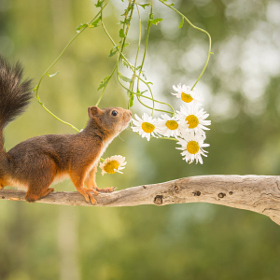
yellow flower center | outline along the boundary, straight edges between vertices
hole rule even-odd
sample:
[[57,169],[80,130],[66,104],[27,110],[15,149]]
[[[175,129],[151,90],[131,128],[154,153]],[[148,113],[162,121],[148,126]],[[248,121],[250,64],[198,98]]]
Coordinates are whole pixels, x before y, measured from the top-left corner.
[[116,160],[112,160],[110,161],[103,167],[104,171],[110,174],[112,174],[116,173],[116,169],[117,171],[120,165],[120,163]]
[[198,118],[194,115],[190,115],[185,118],[187,119],[185,119],[188,124],[190,129],[192,129],[198,126],[199,122]]
[[156,127],[152,124],[148,122],[143,122],[142,124],[142,128],[144,132],[149,133],[153,132],[155,128]]
[[166,123],[167,128],[171,130],[174,130],[178,128],[178,123],[174,120],[168,120]]
[[195,141],[189,141],[187,145],[186,150],[191,154],[196,154],[199,150],[199,144]]
[[193,99],[191,95],[189,94],[187,94],[183,92],[181,94],[181,98],[184,102],[189,103],[192,101],[193,101]]

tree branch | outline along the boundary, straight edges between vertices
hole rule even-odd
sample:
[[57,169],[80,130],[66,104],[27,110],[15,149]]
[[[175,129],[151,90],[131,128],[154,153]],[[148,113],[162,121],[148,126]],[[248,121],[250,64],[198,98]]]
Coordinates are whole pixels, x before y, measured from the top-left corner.
[[[85,201],[82,195],[77,192],[55,192],[36,202],[43,203],[66,205],[101,206],[107,206],[111,207],[145,205],[149,204],[162,205],[197,202],[204,202],[223,205],[235,208],[248,210],[268,216],[276,223],[280,225],[280,176],[264,176],[248,175],[244,176],[232,175],[209,175],[207,176],[197,176],[184,178],[162,183],[128,188],[108,194],[101,194],[96,197],[97,204],[93,205]],[[25,191],[11,190],[0,190],[0,199],[13,200],[24,200]]]

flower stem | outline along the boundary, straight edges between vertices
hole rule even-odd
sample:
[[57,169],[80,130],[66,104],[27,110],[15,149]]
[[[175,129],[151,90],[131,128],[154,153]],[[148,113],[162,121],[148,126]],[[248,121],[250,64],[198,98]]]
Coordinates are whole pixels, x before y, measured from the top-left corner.
[[86,25],[81,29],[79,31],[67,44],[63,49],[59,55],[57,57],[45,71],[40,78],[38,83],[34,89],[35,95],[38,102],[49,114],[62,123],[68,125],[78,132],[81,131],[78,129],[73,125],[61,119],[53,113],[44,105],[39,96],[39,89],[42,81],[45,76],[48,75],[49,70],[56,64],[65,52],[75,39],[95,21],[100,15],[101,14],[103,9],[105,8],[107,4],[103,5],[105,6],[102,6],[100,11],[90,20],[88,24],[84,24]]
[[[140,66],[139,75],[137,76],[139,76],[137,84],[137,92],[139,92],[139,80],[141,80],[141,78],[140,78],[142,73],[145,60],[147,52],[148,43],[150,31],[152,24],[151,25],[151,20],[153,16],[153,2],[152,0],[150,4],[151,8],[150,10],[148,24],[146,37],[144,51],[141,65]],[[147,83],[145,83],[146,85],[149,89],[153,102],[153,107],[151,116],[153,116],[155,105],[153,95],[151,90]]]
[[207,57],[206,62],[202,71],[198,78],[192,87],[191,90],[195,89],[194,88],[197,84],[199,80],[200,80],[206,69],[210,58],[210,55],[214,53],[211,52],[211,37],[209,33],[205,30],[194,25],[188,18],[175,8],[171,5],[164,2],[164,0],[159,0],[162,4],[168,7],[174,11],[178,14],[185,20],[187,21],[189,25],[195,29],[196,29],[204,33],[208,36],[209,42],[208,53]]
[[178,141],[178,139],[171,137],[162,137],[160,136],[155,138],[159,139],[170,140]]
[[105,85],[99,98],[95,106],[98,106],[101,101],[103,97],[107,86],[109,82],[113,76],[117,68],[117,65],[116,65],[110,75],[108,79],[108,81],[106,85]]

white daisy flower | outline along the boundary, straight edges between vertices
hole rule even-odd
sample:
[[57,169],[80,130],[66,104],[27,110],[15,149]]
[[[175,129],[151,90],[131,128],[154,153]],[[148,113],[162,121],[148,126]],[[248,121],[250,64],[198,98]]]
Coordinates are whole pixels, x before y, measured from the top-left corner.
[[170,93],[172,94],[179,98],[183,101],[188,104],[194,104],[198,105],[202,102],[202,98],[200,94],[196,91],[196,89],[191,90],[191,87],[185,85],[180,83],[180,84],[176,86],[174,84],[173,87],[174,91],[176,91],[176,93]]
[[[192,130],[187,129],[185,130],[181,129],[180,132],[181,132],[180,137],[181,138],[185,140],[186,141],[192,140],[193,139],[194,131]],[[206,135],[204,131],[202,130],[197,133],[195,133],[196,136],[201,138],[200,139],[201,141],[205,141],[206,137]]]
[[102,169],[102,175],[104,175],[106,173],[113,174],[117,172],[122,174],[123,173],[119,170],[123,170],[124,169],[126,164],[125,159],[125,157],[119,155],[115,155],[105,159],[105,161],[100,163],[99,167]]
[[139,133],[142,137],[143,138],[147,138],[148,142],[149,141],[151,136],[153,137],[157,137],[156,136],[159,132],[158,128],[156,126],[157,120],[153,118],[145,113],[144,113],[142,117],[142,119],[138,116],[135,113],[135,119],[132,119],[132,121],[135,126],[133,127],[132,128],[133,131]]
[[184,160],[190,164],[195,160],[197,164],[198,162],[202,164],[203,164],[202,156],[203,156],[207,157],[206,153],[208,152],[203,149],[204,148],[209,146],[209,144],[204,143],[204,139],[200,136],[196,135],[192,132],[192,136],[190,133],[188,139],[178,139],[178,144],[182,146],[176,149],[182,150],[184,151],[180,154],[183,156],[183,160]]
[[204,129],[205,130],[209,130],[208,126],[211,124],[211,121],[206,119],[209,115],[203,109],[196,106],[185,105],[180,107],[180,111],[177,111],[177,116],[179,120],[179,124],[185,129],[193,131],[197,134],[200,135],[205,135]]
[[178,120],[176,117],[171,117],[166,114],[161,115],[161,119],[158,119],[157,124],[158,129],[160,134],[167,137],[178,137],[180,134],[180,128]]

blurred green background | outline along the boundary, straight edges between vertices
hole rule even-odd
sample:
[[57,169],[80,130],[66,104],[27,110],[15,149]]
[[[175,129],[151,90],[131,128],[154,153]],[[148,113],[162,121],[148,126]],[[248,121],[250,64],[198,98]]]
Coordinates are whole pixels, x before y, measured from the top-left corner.
[[[264,216],[246,211],[201,203],[160,207],[144,206],[125,208],[69,207],[6,201],[0,201],[0,280],[59,279],[63,280],[98,279],[228,279],[280,279],[280,227]],[[106,152],[105,157],[120,154],[126,157],[128,163],[123,175],[119,174],[101,176],[99,171],[97,182],[100,187],[115,186],[119,189],[145,184],[156,183],[187,176],[211,174],[255,174],[278,175],[280,167],[280,78],[280,1],[254,0],[192,0],[186,1],[174,1],[176,7],[195,24],[207,30],[212,36],[214,54],[204,75],[197,87],[205,99],[205,109],[210,113],[211,129],[207,134],[209,157],[205,159],[203,165],[188,165],[183,161],[173,142],[152,139],[149,143],[128,129],[115,139]],[[12,61],[20,60],[25,67],[26,77],[34,77],[34,87],[42,74],[72,37],[78,25],[89,21],[97,11],[92,1],[56,0],[0,0],[0,52]],[[61,71],[55,78],[44,78],[39,93],[44,104],[62,118],[82,129],[87,119],[87,107],[95,104],[100,93],[96,90],[101,80],[111,72],[117,57],[107,58],[112,45],[100,27],[92,30],[87,30],[74,42],[51,72]],[[154,0],[154,16],[165,18],[162,22],[152,28],[144,70],[147,77],[154,83],[153,88],[156,98],[170,102],[178,109],[179,103],[170,94],[173,85],[180,83],[192,85],[199,75],[207,55],[207,37],[186,24],[179,30],[180,17]],[[75,133],[72,129],[56,121],[41,108],[35,99],[26,113],[8,126],[5,131],[5,144],[7,149],[28,138],[46,133]],[[119,22],[127,1],[110,1],[104,12],[105,23],[113,38],[118,41]],[[126,94],[114,78],[109,85],[100,106],[127,106]],[[137,15],[135,13],[128,39],[131,45],[126,50],[128,58],[134,56],[138,34]],[[74,187],[69,180],[57,185],[55,189],[73,191]],[[140,114],[146,111],[143,107],[135,105],[132,112]],[[144,23],[148,13],[147,9],[141,11]]]

